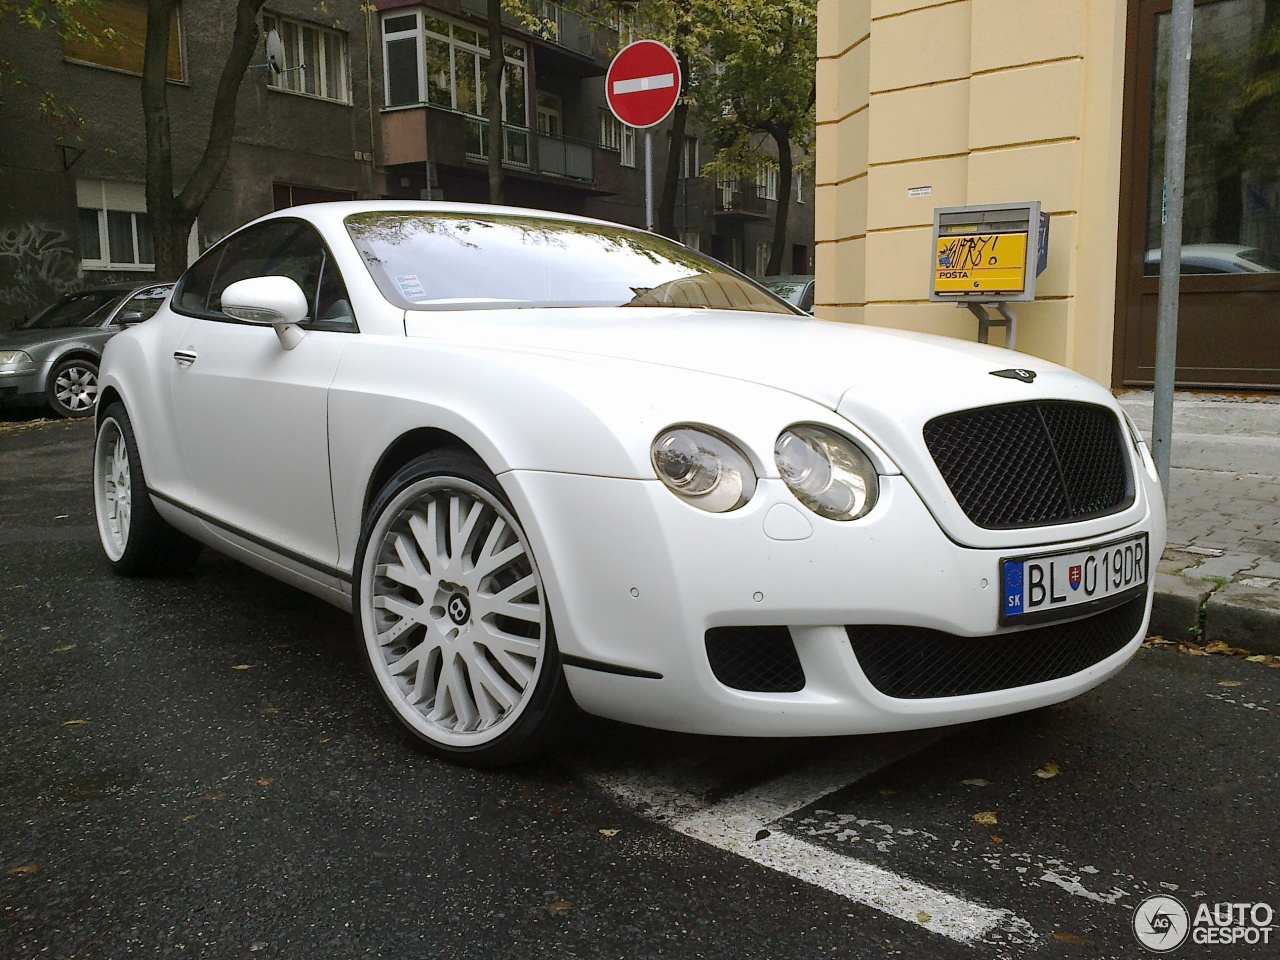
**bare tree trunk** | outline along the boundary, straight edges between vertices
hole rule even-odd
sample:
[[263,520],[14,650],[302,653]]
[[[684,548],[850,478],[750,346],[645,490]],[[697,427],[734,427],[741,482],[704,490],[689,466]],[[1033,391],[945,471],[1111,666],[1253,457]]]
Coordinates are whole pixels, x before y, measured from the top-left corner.
[[181,191],[175,195],[173,146],[167,96],[167,66],[171,19],[176,0],[148,0],[146,41],[141,92],[146,140],[147,205],[155,241],[156,271],[157,279],[174,279],[187,267],[187,234],[226,166],[234,131],[236,99],[259,37],[257,14],[265,0],[237,0],[234,34],[215,94],[209,131],[202,156]]
[[485,75],[486,93],[485,113],[488,127],[488,171],[489,199],[491,203],[500,204],[504,202],[503,160],[504,154],[504,144],[501,95],[505,57],[503,45],[501,20],[502,10],[502,0],[487,0],[488,39],[489,59]]
[[[680,239],[674,218],[678,192],[678,181],[681,170],[681,162],[689,108],[686,100],[682,95],[674,107],[667,156],[667,163],[662,183],[662,188],[656,211],[656,226],[659,233],[673,239]],[[677,56],[681,71],[682,83],[688,83],[689,61],[685,54],[681,51]]]
[[786,249],[787,229],[793,178],[793,161],[789,127],[774,126],[769,131],[775,142],[777,148],[779,168],[778,194],[771,251],[766,271],[767,276],[776,276],[782,273],[782,265]]

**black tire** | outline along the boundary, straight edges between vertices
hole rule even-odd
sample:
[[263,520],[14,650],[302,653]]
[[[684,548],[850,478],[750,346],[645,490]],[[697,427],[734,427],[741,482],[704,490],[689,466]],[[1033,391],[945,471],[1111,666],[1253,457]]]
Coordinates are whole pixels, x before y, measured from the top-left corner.
[[156,511],[148,493],[134,433],[123,403],[110,404],[99,421],[95,442],[93,475],[95,510],[101,545],[114,571],[122,576],[160,576],[180,573],[189,568],[199,556],[201,544],[170,526]]
[[356,637],[373,681],[394,718],[434,756],[471,767],[499,767],[531,759],[546,749],[556,737],[571,706],[540,572],[514,510],[490,471],[474,457],[454,450],[423,455],[402,468],[377,495],[367,516],[356,556],[352,595]]
[[96,361],[86,358],[71,358],[58,363],[51,372],[46,388],[46,398],[49,408],[58,416],[69,418],[78,418],[92,415],[96,406],[99,390],[99,368]]

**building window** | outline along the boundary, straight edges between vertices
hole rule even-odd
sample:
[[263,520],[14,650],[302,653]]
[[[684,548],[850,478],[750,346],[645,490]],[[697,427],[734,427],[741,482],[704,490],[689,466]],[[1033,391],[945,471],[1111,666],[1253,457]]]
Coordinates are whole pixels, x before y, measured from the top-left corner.
[[560,96],[542,91],[538,91],[536,95],[536,105],[537,115],[536,120],[538,133],[544,135],[558,138],[563,136],[563,102]]
[[552,0],[534,0],[532,14],[536,22],[535,26],[531,27],[531,31],[542,39],[553,42],[560,42],[562,31],[562,13],[561,4]]
[[622,123],[621,133],[620,162],[621,166],[633,168],[637,167],[636,154],[636,129]]
[[344,103],[351,102],[346,34],[327,28],[265,14],[263,20],[264,29],[278,31],[284,51],[283,73],[269,72],[268,85],[273,89]]
[[755,181],[758,197],[767,200],[778,200],[778,180],[779,172],[776,163],[769,161],[763,161],[760,166]]
[[624,46],[634,41],[637,37],[636,12],[634,7],[625,3],[619,4],[614,25],[618,33],[619,46]]
[[[140,76],[143,74],[148,0],[96,0],[92,10],[92,37],[67,38],[62,41],[64,58]],[[166,75],[169,80],[182,82],[185,78],[181,39],[181,22],[178,8],[175,4],[171,15]]]
[[793,175],[796,187],[796,202],[801,205],[805,202],[803,190],[803,172],[800,170],[794,170]]
[[599,145],[603,148],[620,152],[622,134],[620,121],[607,109],[600,109],[600,122]]
[[97,180],[77,180],[78,221],[83,269],[153,271],[155,259],[153,235],[146,210],[145,187],[141,185]]
[[[386,100],[386,106],[418,105],[422,103],[479,117],[485,116],[485,70],[489,56],[487,38],[481,31],[447,18],[423,11],[386,15],[382,19]],[[526,81],[527,52],[524,44],[504,39],[506,66],[501,94],[503,120],[509,124],[527,128]]]
[[685,135],[681,156],[681,168],[680,177],[685,178],[695,178],[700,174],[699,151],[698,137]]
[[755,249],[755,276],[766,276],[769,263],[772,251],[772,243],[769,241],[757,241]]

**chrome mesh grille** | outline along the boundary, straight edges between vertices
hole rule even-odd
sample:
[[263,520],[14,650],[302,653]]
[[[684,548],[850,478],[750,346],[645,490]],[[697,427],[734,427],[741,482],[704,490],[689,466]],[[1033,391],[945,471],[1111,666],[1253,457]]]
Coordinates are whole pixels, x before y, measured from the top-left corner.
[[941,416],[928,422],[923,430],[926,446],[962,510],[978,526],[990,529],[1005,529],[1076,521],[1120,511],[1131,504],[1134,496],[1122,427],[1114,414],[1101,406],[1064,401],[1044,401],[989,407]]
[[871,683],[886,696],[903,699],[952,697],[1002,690],[1070,676],[1113,655],[1134,638],[1142,624],[1147,598],[1138,597],[1110,610],[1083,619],[1040,626],[1028,630],[976,638],[962,637],[931,629],[910,626],[874,625],[846,626],[846,631],[859,664]]

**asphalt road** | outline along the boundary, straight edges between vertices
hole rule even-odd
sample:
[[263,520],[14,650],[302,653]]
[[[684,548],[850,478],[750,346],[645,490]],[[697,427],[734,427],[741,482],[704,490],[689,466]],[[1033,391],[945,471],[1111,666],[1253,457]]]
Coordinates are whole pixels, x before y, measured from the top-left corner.
[[[398,733],[363,676],[347,615],[208,552],[190,576],[156,581],[123,581],[110,574],[97,546],[89,480],[91,425],[27,420],[0,422],[0,958],[228,957],[411,958],[1137,957],[1147,955],[1131,930],[1135,909],[1147,896],[1170,893],[1192,909],[1221,902],[1280,905],[1280,859],[1276,841],[1280,670],[1242,659],[1145,649],[1118,679],[1072,702],[1028,715],[921,735],[776,742],[680,737],[582,718],[577,737],[549,760],[495,774],[460,770],[430,760]],[[1252,960],[1280,956],[1280,931],[1270,944],[1184,945],[1169,956]]]

